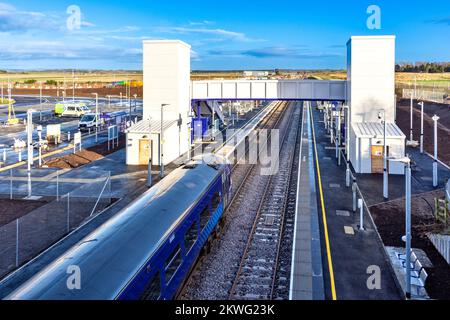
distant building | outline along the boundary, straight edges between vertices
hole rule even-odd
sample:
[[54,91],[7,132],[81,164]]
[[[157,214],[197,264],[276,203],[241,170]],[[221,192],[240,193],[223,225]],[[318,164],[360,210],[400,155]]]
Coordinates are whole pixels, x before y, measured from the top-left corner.
[[249,78],[258,78],[267,77],[269,76],[269,72],[267,71],[244,71],[243,73],[244,77]]

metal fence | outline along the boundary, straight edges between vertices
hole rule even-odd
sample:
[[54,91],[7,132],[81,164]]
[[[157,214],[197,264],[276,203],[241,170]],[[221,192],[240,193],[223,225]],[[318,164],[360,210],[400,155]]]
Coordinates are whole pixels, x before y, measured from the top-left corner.
[[449,95],[443,91],[437,91],[421,89],[413,90],[415,89],[402,89],[402,98],[406,99],[410,99],[411,97],[412,96],[419,100],[427,101],[444,104],[450,104],[450,99],[448,99]]
[[15,208],[19,208],[23,204],[39,202],[34,210],[22,216],[18,213],[15,219],[0,227],[0,277],[1,277],[28,261],[78,227],[84,222],[97,214],[111,204],[110,173],[97,170],[70,171],[44,169],[46,170],[33,170],[33,175],[30,179],[26,170],[16,170],[8,171],[9,176],[0,175],[0,198],[7,199],[13,199]]

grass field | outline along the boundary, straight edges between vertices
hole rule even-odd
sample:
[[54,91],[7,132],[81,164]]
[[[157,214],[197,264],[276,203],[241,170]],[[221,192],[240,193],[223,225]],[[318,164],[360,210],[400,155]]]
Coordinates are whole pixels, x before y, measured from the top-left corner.
[[[133,72],[117,71],[101,71],[97,72],[75,72],[75,81],[78,83],[109,83],[117,81],[133,80],[138,81],[142,81],[143,77],[141,72],[137,71]],[[425,74],[421,73],[396,73],[396,83],[404,85],[413,86],[415,82],[420,86],[443,88],[450,89],[450,73]],[[23,83],[28,80],[34,80],[45,83],[48,80],[71,83],[72,81],[72,72],[34,72],[12,73],[0,73],[0,81],[5,83],[9,80],[15,82]],[[342,70],[333,71],[327,70],[322,71],[317,71],[294,72],[284,71],[280,72],[282,77],[290,74],[295,78],[299,76],[321,80],[344,80],[347,78],[346,71]],[[212,72],[202,71],[194,71],[191,76],[191,80],[227,79],[242,78],[242,72],[236,71],[229,72],[225,71],[216,71]]]
[[396,79],[397,83],[407,85],[413,86],[415,82],[419,86],[446,88],[446,89],[450,88],[450,73],[430,73],[426,74],[422,73],[396,73]]
[[[16,82],[23,83],[28,80],[34,80],[44,83],[49,80],[53,80],[59,82],[72,82],[73,77],[71,72],[26,72],[22,73],[0,73],[0,81],[3,82],[11,81]],[[97,82],[108,83],[118,81],[134,80],[138,81],[142,81],[142,73],[134,72],[114,72],[95,72],[91,73],[83,72],[75,72],[75,80],[79,83]]]

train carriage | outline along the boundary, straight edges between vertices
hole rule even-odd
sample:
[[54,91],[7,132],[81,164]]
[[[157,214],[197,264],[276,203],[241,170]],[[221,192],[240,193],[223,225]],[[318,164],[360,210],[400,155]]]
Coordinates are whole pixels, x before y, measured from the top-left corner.
[[[66,253],[7,297],[9,299],[40,300],[107,300],[172,299],[186,278],[211,234],[217,226],[229,199],[231,188],[231,166],[223,164],[216,158],[213,163],[194,161],[175,170],[126,208],[81,241]],[[70,284],[74,279],[74,269],[79,271],[79,288]]]

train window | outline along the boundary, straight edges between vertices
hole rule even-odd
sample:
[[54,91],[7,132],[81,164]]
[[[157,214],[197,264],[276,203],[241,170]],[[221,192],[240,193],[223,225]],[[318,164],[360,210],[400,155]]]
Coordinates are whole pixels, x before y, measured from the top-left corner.
[[198,225],[197,221],[194,221],[194,222],[191,226],[187,231],[185,235],[185,244],[186,252],[188,252],[190,251],[197,240],[198,236]]
[[166,261],[166,265],[165,272],[166,283],[170,281],[176,271],[181,264],[182,260],[181,254],[181,250],[179,246],[176,247],[176,248]]
[[210,211],[208,206],[206,206],[203,210],[200,215],[200,227],[202,231],[208,223],[210,219]]
[[220,194],[217,192],[216,192],[213,197],[212,200],[211,204],[212,208],[212,212],[215,213],[218,208],[220,204],[221,200]]
[[141,300],[155,300],[159,299],[161,292],[161,284],[160,273],[158,272],[149,283],[145,289],[145,290],[141,297]]

